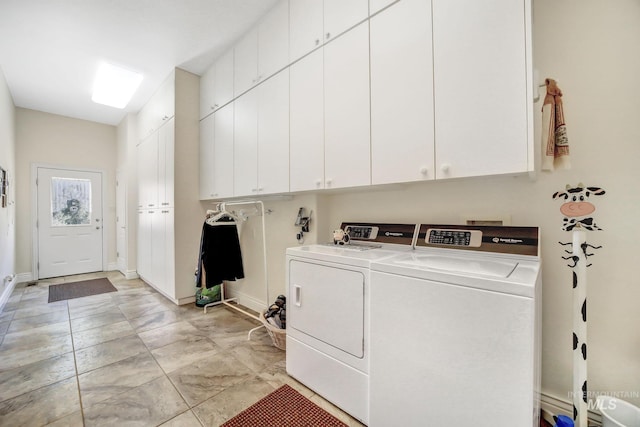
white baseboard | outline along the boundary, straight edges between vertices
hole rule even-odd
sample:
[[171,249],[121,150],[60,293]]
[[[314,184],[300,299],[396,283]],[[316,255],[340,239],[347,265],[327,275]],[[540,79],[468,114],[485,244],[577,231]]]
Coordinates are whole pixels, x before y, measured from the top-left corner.
[[246,307],[259,313],[264,312],[268,308],[263,301],[259,300],[254,297],[240,292],[234,291],[232,286],[226,286],[225,291],[225,298],[237,298],[237,303]]
[[23,283],[33,281],[34,279],[32,272],[28,272],[26,273],[21,273],[17,274],[16,280],[15,278],[16,283]]
[[10,297],[14,289],[17,282],[17,276],[14,276],[12,280],[6,283],[6,287],[5,287],[3,292],[0,296],[0,313],[3,310],[6,303]]
[[[572,417],[573,415],[573,402],[545,393],[541,393],[540,398],[544,419],[553,425],[552,415],[564,415]],[[601,426],[602,424],[601,416],[599,413],[589,410],[588,420],[589,426]]]
[[140,278],[136,270],[127,270],[126,272],[122,272],[127,280],[137,279]]
[[112,263],[108,263],[107,267],[107,271],[118,271],[119,269],[117,263],[113,262]]

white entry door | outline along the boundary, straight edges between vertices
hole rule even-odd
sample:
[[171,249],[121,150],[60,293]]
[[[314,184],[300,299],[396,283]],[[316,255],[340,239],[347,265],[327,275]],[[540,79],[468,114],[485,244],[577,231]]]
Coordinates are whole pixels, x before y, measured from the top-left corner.
[[91,272],[103,270],[102,173],[94,172],[37,167],[37,196],[38,278],[46,278]]

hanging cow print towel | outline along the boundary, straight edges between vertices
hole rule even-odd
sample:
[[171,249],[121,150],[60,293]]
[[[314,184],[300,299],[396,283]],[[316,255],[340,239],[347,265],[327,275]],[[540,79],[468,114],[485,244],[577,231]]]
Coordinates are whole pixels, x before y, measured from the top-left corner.
[[555,80],[548,78],[545,81],[547,91],[542,108],[542,145],[543,149],[542,164],[542,170],[552,171],[556,168],[561,169],[570,169],[569,150],[569,146],[563,110],[562,93]]

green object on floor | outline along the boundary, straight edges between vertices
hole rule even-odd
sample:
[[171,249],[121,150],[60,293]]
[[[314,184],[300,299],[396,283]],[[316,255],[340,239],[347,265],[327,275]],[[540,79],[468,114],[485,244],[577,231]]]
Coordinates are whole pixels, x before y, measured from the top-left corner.
[[207,304],[215,302],[220,301],[221,297],[220,290],[221,285],[216,285],[209,288],[204,289],[200,288],[196,288],[196,293],[195,295],[196,299],[195,304],[199,307],[203,307]]

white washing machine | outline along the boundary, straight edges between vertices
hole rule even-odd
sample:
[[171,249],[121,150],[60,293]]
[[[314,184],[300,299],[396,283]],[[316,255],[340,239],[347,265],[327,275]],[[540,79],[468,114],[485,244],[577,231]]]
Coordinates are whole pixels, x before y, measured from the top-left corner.
[[341,228],[351,236],[349,245],[313,245],[288,248],[286,253],[288,293],[287,298],[287,341],[286,366],[288,374],[295,378],[354,417],[367,424],[369,408],[369,300],[370,264],[411,250],[417,225],[393,224],[343,223]]
[[373,427],[400,426],[443,426],[508,427],[539,426],[541,269],[538,245],[538,229],[534,227],[477,227],[422,224],[420,228],[415,251],[376,261],[371,264],[370,414],[369,425]]

